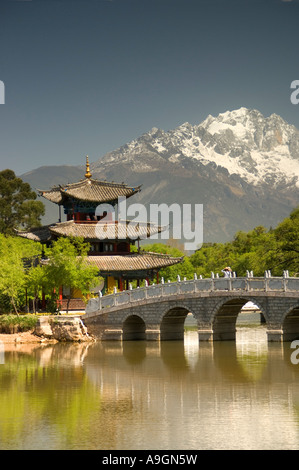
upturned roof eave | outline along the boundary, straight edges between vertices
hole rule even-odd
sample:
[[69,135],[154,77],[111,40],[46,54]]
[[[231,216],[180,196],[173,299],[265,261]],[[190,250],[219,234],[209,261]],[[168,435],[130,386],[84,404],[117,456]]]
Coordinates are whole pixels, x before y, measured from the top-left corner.
[[[144,222],[138,222],[145,231],[138,236],[134,233],[129,233],[130,224],[133,221],[122,220],[119,225],[118,222],[103,222],[103,227],[111,228],[116,227],[116,229],[109,237],[109,233],[104,231],[107,235],[104,239],[105,241],[122,240],[137,240],[148,239],[153,235],[159,234],[166,230],[169,226],[156,226],[155,224]],[[104,240],[96,234],[96,229],[97,224],[102,222],[88,223],[81,222],[77,223],[72,220],[64,222],[58,223],[49,227],[49,229],[55,236],[73,236],[82,237],[86,239],[102,241]],[[118,229],[118,225],[121,227],[125,226],[125,233]],[[74,232],[77,228],[77,233]]]
[[[59,205],[63,205],[67,199],[71,198],[80,201],[92,202],[97,203],[107,203],[117,201],[118,197],[122,196],[128,198],[141,191],[142,184],[136,187],[129,187],[128,185],[121,183],[108,182],[97,180],[92,179],[88,179],[76,183],[72,183],[62,186],[55,186],[49,190],[45,190],[37,189],[38,194],[51,202]],[[85,187],[89,187],[90,184],[94,184],[96,187],[100,186],[110,188],[117,188],[124,191],[124,194],[120,194],[112,196],[104,197],[95,197],[93,198],[89,196],[79,195],[74,194],[73,190],[74,191],[82,188],[83,192]],[[132,191],[128,193],[126,191]]]
[[[173,258],[167,255],[161,255],[156,253],[144,252],[142,253],[133,253],[126,255],[114,255],[92,256],[87,256],[86,262],[95,266],[99,269],[100,274],[114,273],[145,272],[162,269],[182,262],[184,257]],[[49,264],[49,259],[42,259],[40,264]],[[144,264],[147,260],[150,264]]]
[[173,258],[167,255],[162,255],[155,253],[140,253],[125,255],[88,256],[88,262],[98,267],[100,273],[125,272],[143,271],[143,272],[162,269],[182,262],[184,257]]

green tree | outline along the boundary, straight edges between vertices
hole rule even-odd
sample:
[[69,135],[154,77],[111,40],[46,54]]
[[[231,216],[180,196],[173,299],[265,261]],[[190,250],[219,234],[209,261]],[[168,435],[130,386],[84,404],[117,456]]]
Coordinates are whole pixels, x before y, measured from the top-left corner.
[[28,183],[23,182],[21,178],[16,177],[15,173],[11,169],[7,169],[0,172],[0,195],[1,199],[0,212],[0,232],[9,235],[13,235],[15,229],[27,229],[33,226],[40,226],[40,218],[45,214],[44,204],[40,201],[35,200],[37,196]]
[[160,276],[164,278],[166,282],[167,280],[176,281],[178,274],[182,280],[185,276],[188,280],[192,278],[194,274],[194,268],[189,258],[184,256],[184,252],[179,249],[178,248],[161,243],[155,243],[153,244],[149,244],[145,246],[145,251],[157,253],[162,254],[166,254],[172,257],[183,257],[182,262],[162,269],[160,271]]
[[37,266],[33,265],[27,270],[25,282],[25,286],[27,290],[28,297],[32,298],[33,304],[33,312],[36,313],[38,300],[42,297],[43,292],[47,290],[48,283],[46,270],[45,266],[41,265]]
[[70,288],[70,294],[68,295],[67,310],[68,312],[72,289],[78,289],[82,292],[83,296],[87,296],[90,291],[99,281],[99,275],[98,268],[88,263],[87,254],[89,250],[89,244],[84,242],[83,238],[69,239],[71,238],[60,238],[52,243],[51,247],[45,249],[45,254],[48,259],[45,269],[45,279],[43,282],[45,288],[50,295],[55,292],[57,297],[59,289],[63,285]]
[[25,277],[24,266],[22,260],[22,254],[19,248],[13,242],[13,241],[2,236],[0,240],[0,259],[1,263],[0,276],[0,290],[2,295],[7,296],[12,307],[17,315],[20,302],[20,292],[24,289]]
[[265,270],[272,270],[276,269],[275,258],[277,254],[277,243],[274,232],[261,226],[259,226],[246,233],[242,231],[237,232],[233,240],[225,243],[204,244],[200,250],[191,255],[190,260],[196,270],[197,274],[201,274],[205,277],[209,277],[211,272],[218,273],[226,266],[230,266],[234,272],[236,272],[238,276],[242,276],[246,275],[246,271],[253,271],[255,275],[260,276],[264,275]]
[[275,263],[276,269],[285,270],[290,270],[290,273],[295,274],[299,274],[299,207],[298,207],[292,211],[289,217],[285,219],[278,225],[274,231],[274,235],[277,243],[277,247],[275,259]]
[[231,266],[234,271],[235,254],[231,243],[215,243],[211,244],[209,243],[205,243],[200,250],[196,251],[193,255],[190,256],[190,261],[193,266],[196,273],[205,277],[210,277],[212,272],[216,273],[220,273],[222,269],[226,266]]
[[26,286],[26,275],[28,267],[32,264],[32,261],[38,258],[41,252],[41,245],[28,240],[26,240],[16,237],[7,237],[0,233],[0,293],[2,306],[6,299],[17,315],[24,303]]
[[243,232],[237,232],[232,243],[233,248],[235,252],[235,258],[234,269],[241,275],[245,275],[246,270],[253,271],[256,276],[263,276],[266,270],[271,270],[274,275],[275,267],[275,258],[277,251],[277,244],[273,230],[268,230],[262,226],[258,226],[247,233]]

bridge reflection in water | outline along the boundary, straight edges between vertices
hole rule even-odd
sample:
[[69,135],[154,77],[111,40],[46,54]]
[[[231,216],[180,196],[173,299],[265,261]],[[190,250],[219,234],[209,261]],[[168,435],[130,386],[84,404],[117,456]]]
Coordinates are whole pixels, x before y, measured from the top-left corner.
[[[129,431],[126,437],[122,436],[121,449],[136,445],[146,445],[150,448],[211,449],[257,448],[264,449],[296,448],[299,443],[299,423],[296,408],[299,404],[298,379],[295,368],[290,362],[290,350],[285,343],[268,343],[265,332],[265,326],[260,328],[237,332],[236,342],[198,342],[196,332],[186,332],[184,341],[160,342],[135,341],[97,343],[94,354],[101,350],[101,360],[95,368],[95,362],[86,357],[85,366],[89,379],[102,387],[103,395],[113,401],[122,402],[127,401],[138,416],[137,420],[129,420]],[[144,427],[139,426],[140,416]]]

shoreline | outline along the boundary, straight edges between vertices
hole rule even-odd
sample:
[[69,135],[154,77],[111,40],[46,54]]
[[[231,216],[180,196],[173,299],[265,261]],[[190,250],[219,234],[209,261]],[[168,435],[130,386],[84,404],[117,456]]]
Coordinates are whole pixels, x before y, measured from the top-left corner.
[[[0,344],[28,344],[32,343],[37,344],[43,344],[47,343],[52,344],[59,342],[57,339],[47,338],[48,337],[39,336],[33,332],[35,330],[29,330],[24,332],[10,333],[0,333]],[[260,310],[249,309],[242,312],[241,313],[247,314],[251,314],[260,313]],[[188,322],[185,326],[189,329],[193,329],[196,324],[192,322]]]
[[44,338],[40,337],[36,335],[31,331],[25,331],[27,332],[11,333],[0,333],[0,341],[4,344],[17,344],[15,343],[21,344],[38,343],[36,344],[45,343],[52,343],[57,342],[56,340]]

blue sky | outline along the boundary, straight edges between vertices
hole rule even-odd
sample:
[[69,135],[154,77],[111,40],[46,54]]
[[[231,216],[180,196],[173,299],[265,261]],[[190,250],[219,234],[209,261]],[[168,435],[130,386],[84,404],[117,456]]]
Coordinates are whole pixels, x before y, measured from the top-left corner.
[[293,105],[290,100],[290,83],[299,79],[299,0],[58,0],[2,0],[0,8],[0,80],[5,84],[5,104],[0,104],[0,169],[11,168],[19,175],[43,165],[75,165],[84,164],[86,154],[93,161],[155,127],[172,129],[187,121],[197,125],[209,114],[213,115],[243,106],[257,109],[267,116],[275,112],[299,129],[299,105]]

